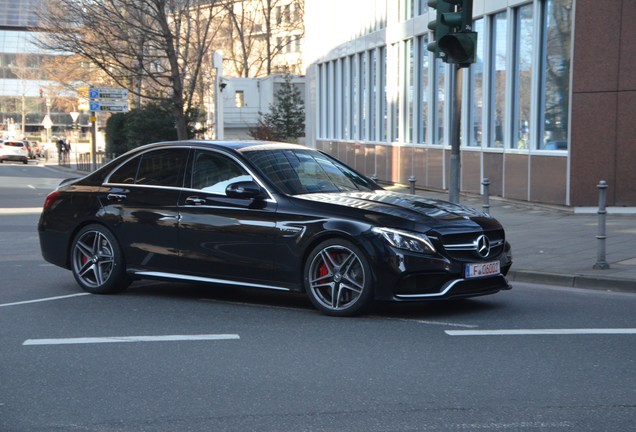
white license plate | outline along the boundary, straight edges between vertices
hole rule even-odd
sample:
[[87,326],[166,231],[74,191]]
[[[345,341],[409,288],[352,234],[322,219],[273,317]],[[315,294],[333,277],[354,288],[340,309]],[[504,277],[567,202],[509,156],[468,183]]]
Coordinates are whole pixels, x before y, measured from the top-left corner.
[[495,262],[481,263],[467,264],[465,270],[465,278],[475,278],[496,275],[500,273],[500,261],[493,261]]

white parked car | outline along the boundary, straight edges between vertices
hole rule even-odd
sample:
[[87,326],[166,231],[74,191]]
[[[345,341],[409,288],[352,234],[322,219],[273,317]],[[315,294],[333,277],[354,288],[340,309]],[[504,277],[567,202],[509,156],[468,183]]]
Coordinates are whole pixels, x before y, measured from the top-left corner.
[[23,141],[13,140],[6,140],[0,144],[0,163],[7,161],[18,161],[24,164],[28,163],[29,154],[27,146]]

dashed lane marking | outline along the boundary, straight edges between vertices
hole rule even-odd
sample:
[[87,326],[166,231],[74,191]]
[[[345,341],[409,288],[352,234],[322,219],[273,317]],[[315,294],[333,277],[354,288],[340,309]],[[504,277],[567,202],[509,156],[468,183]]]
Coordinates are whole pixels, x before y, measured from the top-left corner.
[[636,334],[636,328],[617,328],[595,329],[525,329],[503,330],[446,330],[445,333],[451,336],[519,336],[542,335],[629,335]]
[[53,339],[29,339],[23,342],[23,346],[85,344],[118,343],[153,342],[192,341],[207,341],[230,340],[236,340],[240,339],[239,334],[201,334],[199,335],[174,335],[152,336],[126,336],[104,337],[61,338]]
[[0,307],[3,307],[21,305],[35,303],[65,299],[75,297],[81,296],[90,295],[90,293],[78,293],[69,295],[52,297],[23,301],[10,303],[0,304]]

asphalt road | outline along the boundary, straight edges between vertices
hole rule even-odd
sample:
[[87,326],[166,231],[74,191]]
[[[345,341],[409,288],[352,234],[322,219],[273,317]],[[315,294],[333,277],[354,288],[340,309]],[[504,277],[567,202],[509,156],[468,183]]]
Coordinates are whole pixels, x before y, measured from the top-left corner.
[[154,431],[361,431],[628,431],[634,430],[636,411],[636,295],[523,284],[493,296],[459,302],[410,305],[381,305],[367,316],[345,319],[325,317],[314,310],[304,296],[184,284],[138,282],[120,296],[85,295],[76,285],[70,272],[46,264],[40,256],[36,227],[38,206],[63,176],[47,167],[0,165],[0,431]]

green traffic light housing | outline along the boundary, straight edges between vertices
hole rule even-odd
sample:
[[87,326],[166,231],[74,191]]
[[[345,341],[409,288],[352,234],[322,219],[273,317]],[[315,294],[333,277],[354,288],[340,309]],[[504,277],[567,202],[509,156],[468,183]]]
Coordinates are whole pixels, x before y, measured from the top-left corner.
[[466,67],[475,62],[477,42],[477,33],[472,31],[472,20],[473,0],[428,0],[428,6],[437,10],[436,20],[429,22],[428,27],[434,34],[434,41],[428,44],[427,49],[447,63],[457,64],[461,67]]
[[427,45],[427,49],[435,54],[436,57],[440,58],[444,58],[444,53],[440,51],[438,42],[446,35],[452,32],[452,28],[444,19],[445,15],[453,12],[455,6],[446,0],[428,0],[427,4],[430,7],[437,10],[436,20],[429,22],[428,27],[433,33],[434,41]]
[[439,40],[438,45],[439,49],[445,54],[445,62],[454,64],[458,64],[462,67],[466,67],[475,62],[476,58],[477,34],[476,32],[460,32],[446,35]]

